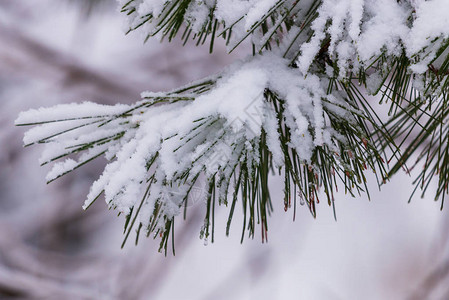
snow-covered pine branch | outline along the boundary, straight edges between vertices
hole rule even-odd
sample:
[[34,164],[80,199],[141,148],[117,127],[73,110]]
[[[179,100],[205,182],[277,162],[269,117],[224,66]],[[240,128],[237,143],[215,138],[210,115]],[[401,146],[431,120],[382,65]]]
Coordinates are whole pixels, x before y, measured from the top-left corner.
[[[333,192],[339,182],[349,193],[366,191],[364,171],[372,169],[382,184],[388,177],[384,166],[385,149],[390,146],[396,154],[394,140],[407,138],[415,126],[405,126],[405,131],[396,126],[420,121],[421,116],[431,116],[429,123],[424,126],[417,144],[400,157],[391,174],[404,165],[409,156],[434,133],[441,129],[447,117],[449,22],[447,1],[329,0],[316,1],[312,0],[215,0],[131,0],[121,1],[122,11],[126,13],[130,30],[140,30],[145,37],[156,36],[173,39],[181,28],[185,42],[192,38],[202,45],[209,38],[211,52],[216,38],[224,37],[230,52],[247,40],[252,44],[253,53],[244,60],[237,62],[218,74],[170,92],[144,92],[141,100],[134,105],[107,107],[90,103],[64,105],[21,113],[16,125],[37,125],[25,134],[25,144],[45,143],[42,165],[60,159],[46,177],[49,182],[100,156],[104,156],[110,161],[101,176],[92,186],[84,206],[89,207],[102,193],[110,206],[125,214],[127,233],[137,224],[149,233],[162,236],[161,247],[166,247],[174,219],[185,206],[197,178],[205,178],[207,189],[203,199],[207,204],[207,213],[201,235],[208,239],[215,202],[230,204],[229,229],[236,202],[242,201],[249,234],[254,235],[257,212],[260,217],[262,236],[266,235],[267,217],[271,209],[268,182],[270,169],[279,169],[285,178],[285,209],[300,196],[314,215],[320,186],[325,191],[329,205],[333,205]],[[368,92],[390,101],[393,118],[385,127],[364,95]],[[445,147],[440,138],[440,143],[431,143],[427,151],[433,153],[435,146]],[[434,168],[439,169],[448,155],[440,156]],[[449,181],[440,175],[440,187]],[[437,110],[429,105],[436,102]]]

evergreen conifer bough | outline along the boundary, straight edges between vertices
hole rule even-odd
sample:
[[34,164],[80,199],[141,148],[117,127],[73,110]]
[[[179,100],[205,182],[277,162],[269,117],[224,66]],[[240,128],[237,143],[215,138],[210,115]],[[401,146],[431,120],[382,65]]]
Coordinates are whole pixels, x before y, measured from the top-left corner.
[[[306,204],[314,217],[320,199],[335,207],[333,194],[339,184],[351,195],[368,193],[365,172],[375,172],[379,186],[403,167],[408,171],[416,164],[424,165],[416,180],[416,188],[425,192],[431,180],[436,179],[438,186],[435,197],[443,202],[448,191],[449,163],[448,91],[449,87],[449,3],[445,0],[179,0],[119,0],[122,14],[126,16],[130,31],[140,31],[147,38],[176,39],[208,46],[211,53],[219,39],[224,40],[230,53],[243,44],[251,45],[248,57],[209,77],[169,92],[143,92],[141,100],[132,105],[105,106],[92,103],[70,104],[22,112],[16,121],[17,125],[34,125],[24,136],[25,145],[46,144],[40,163],[55,163],[46,179],[50,182],[101,156],[110,160],[100,178],[93,183],[84,206],[88,208],[102,194],[110,207],[125,215],[125,241],[133,229],[161,239],[160,249],[166,249],[173,236],[174,218],[184,211],[185,216],[192,189],[199,180],[206,182],[206,191],[203,196],[206,206],[206,215],[200,234],[203,239],[214,239],[214,212],[218,205],[229,207],[228,234],[236,206],[241,205],[244,213],[242,239],[247,234],[252,237],[260,229],[263,240],[267,238],[268,218],[272,210],[269,183],[272,172],[284,177],[284,205],[287,210],[298,202]],[[389,105],[388,120],[377,115],[385,107],[373,102],[369,95],[376,95],[383,105]],[[413,157],[412,167],[405,165]]]

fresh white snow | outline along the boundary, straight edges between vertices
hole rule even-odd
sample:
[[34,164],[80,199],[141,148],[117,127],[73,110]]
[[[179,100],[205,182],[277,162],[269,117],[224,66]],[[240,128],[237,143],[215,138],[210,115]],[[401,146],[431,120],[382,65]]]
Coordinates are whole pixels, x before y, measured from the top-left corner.
[[[326,109],[352,123],[352,108],[340,109],[346,106],[344,94],[337,91],[328,94],[329,75],[333,75],[333,68],[327,68],[324,74],[313,69],[315,58],[322,49],[323,42],[328,39],[328,55],[337,62],[339,79],[345,79],[350,71],[369,66],[378,56],[397,57],[403,53],[415,63],[409,72],[418,75],[426,71],[443,40],[449,38],[449,2],[444,0],[419,1],[361,0],[323,0],[317,11],[317,16],[304,34],[311,38],[299,37],[305,15],[314,1],[299,2],[291,0],[233,0],[191,1],[186,11],[185,20],[195,33],[201,30],[211,14],[224,28],[233,29],[231,49],[249,34],[262,39],[261,47],[273,36],[279,43],[278,47],[235,63],[219,74],[210,78],[213,82],[209,90],[198,95],[194,93],[161,93],[143,92],[142,97],[147,98],[133,105],[104,106],[88,102],[43,108],[22,113],[16,121],[17,125],[37,125],[25,134],[24,144],[45,143],[45,150],[40,163],[46,163],[64,156],[64,161],[56,163],[46,178],[50,181],[103,154],[110,160],[100,178],[94,182],[84,205],[86,209],[103,191],[108,205],[126,214],[141,201],[140,221],[146,226],[157,200],[163,204],[163,215],[170,218],[178,214],[187,186],[193,183],[198,173],[223,175],[229,182],[231,176],[230,167],[239,164],[244,155],[249,166],[259,159],[257,149],[262,129],[267,135],[267,144],[276,167],[284,164],[277,123],[285,124],[293,133],[287,145],[296,151],[302,162],[310,162],[314,148],[325,145],[340,155],[337,142],[344,142],[343,138],[325,122],[324,102],[328,103]],[[151,14],[153,19],[138,29],[146,36],[160,32],[162,20],[178,2],[166,0],[140,0],[129,2],[135,9],[127,18],[129,27],[135,28]],[[267,103],[263,93],[268,89],[285,101],[282,120],[278,120],[272,104]],[[274,25],[265,35],[257,29],[253,33],[254,25],[272,10],[276,10]],[[297,33],[298,37],[284,36],[278,28],[287,11],[296,22],[290,32]],[[368,78],[368,91],[376,91],[381,81],[377,73]],[[158,99],[167,95],[173,98],[165,103],[158,103]],[[149,196],[141,200],[149,184],[152,188]],[[297,56],[284,49],[296,49]],[[294,61],[298,67],[292,67]]]

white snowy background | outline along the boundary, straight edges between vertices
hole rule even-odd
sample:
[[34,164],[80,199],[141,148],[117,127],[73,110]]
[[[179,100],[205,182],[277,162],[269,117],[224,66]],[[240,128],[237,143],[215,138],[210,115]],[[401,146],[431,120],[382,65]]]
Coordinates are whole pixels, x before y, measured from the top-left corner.
[[87,212],[81,209],[91,183],[99,174],[105,162],[99,161],[85,166],[49,185],[45,185],[45,175],[49,169],[38,165],[39,147],[22,148],[23,128],[14,127],[13,123],[20,111],[62,103],[92,101],[108,104],[135,102],[143,90],[166,90],[211,74],[239,57],[239,52],[228,56],[223,48],[210,55],[207,48],[196,48],[191,44],[149,42],[144,45],[139,34],[124,35],[122,20],[114,1],[104,0],[87,16],[79,1],[33,0],[1,0],[0,5],[0,298],[85,299],[440,299],[449,299],[449,246],[448,237],[449,215],[447,207],[440,211],[440,203],[433,201],[431,193],[423,199],[416,197],[407,204],[412,188],[412,178],[405,175],[397,176],[379,192],[374,185],[371,189],[372,199],[356,198],[340,193],[336,200],[338,222],[334,220],[331,208],[324,203],[318,204],[318,219],[313,219],[306,207],[298,206],[296,221],[292,222],[292,211],[285,213],[283,209],[282,183],[275,178],[270,183],[275,209],[269,224],[268,243],[262,245],[259,238],[240,243],[241,228],[238,217],[234,220],[229,238],[224,237],[228,208],[217,208],[215,243],[206,246],[197,236],[202,222],[204,206],[199,202],[190,208],[186,222],[178,217],[176,233],[176,256],[157,253],[158,242],[141,237],[137,246],[130,242],[121,250],[123,217],[117,217],[116,212],[107,210],[105,202],[97,201]]

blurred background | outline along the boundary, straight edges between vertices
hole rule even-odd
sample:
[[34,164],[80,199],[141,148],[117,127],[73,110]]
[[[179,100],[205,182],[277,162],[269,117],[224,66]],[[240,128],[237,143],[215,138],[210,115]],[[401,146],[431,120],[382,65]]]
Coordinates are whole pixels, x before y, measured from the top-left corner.
[[89,164],[49,185],[44,184],[48,167],[39,167],[38,160],[41,150],[38,146],[24,149],[22,145],[23,128],[14,127],[13,123],[19,111],[62,103],[91,101],[108,104],[135,102],[143,90],[167,90],[211,74],[245,54],[241,52],[229,55],[219,46],[213,55],[208,54],[208,47],[197,48],[190,44],[184,47],[176,41],[169,44],[151,40],[145,44],[138,34],[124,35],[125,28],[115,0],[0,0],[0,299],[449,299],[449,215],[447,207],[440,211],[440,202],[434,202],[431,192],[426,198],[416,197],[407,204],[412,188],[412,179],[404,174],[397,176],[379,192],[374,185],[371,190],[371,201],[363,197],[354,199],[342,192],[336,197],[337,222],[326,203],[318,204],[318,217],[314,220],[306,207],[299,206],[294,223],[292,210],[284,213],[281,181],[273,177],[271,188],[275,207],[269,226],[268,243],[262,244],[259,238],[240,244],[241,220],[234,219],[230,237],[224,237],[228,207],[217,208],[215,243],[205,246],[199,235],[205,208],[201,202],[189,208],[187,220],[178,217],[176,233],[176,256],[157,253],[158,241],[141,238],[137,246],[130,242],[120,250],[124,218],[109,210],[104,202],[98,200],[87,212],[81,209],[90,185],[100,174],[105,162],[99,161]]

